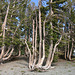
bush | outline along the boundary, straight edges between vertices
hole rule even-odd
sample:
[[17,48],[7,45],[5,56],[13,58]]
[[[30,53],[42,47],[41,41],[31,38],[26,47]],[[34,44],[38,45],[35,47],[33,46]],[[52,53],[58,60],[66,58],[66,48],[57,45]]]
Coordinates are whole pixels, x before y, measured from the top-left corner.
[[55,55],[53,61],[53,62],[57,62],[59,58],[58,55]]

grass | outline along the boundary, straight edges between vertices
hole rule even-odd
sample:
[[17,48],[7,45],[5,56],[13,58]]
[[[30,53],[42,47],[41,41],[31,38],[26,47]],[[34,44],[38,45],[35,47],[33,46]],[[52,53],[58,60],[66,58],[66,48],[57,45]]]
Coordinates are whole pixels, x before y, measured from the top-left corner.
[[68,66],[68,64],[65,64],[65,66]]
[[67,64],[71,64],[71,62],[67,62]]
[[75,65],[71,65],[74,67],[75,67]]
[[68,70],[68,72],[71,72],[71,70]]
[[13,68],[10,69],[13,70]]
[[19,67],[22,68],[26,68],[24,67]]
[[22,75],[24,75],[25,71],[21,71],[22,73]]
[[2,71],[1,69],[0,72]]
[[25,71],[20,71],[23,73],[25,73]]
[[16,64],[14,67],[18,67]]
[[65,70],[67,68],[65,65]]
[[73,62],[74,64],[75,62],[75,61]]

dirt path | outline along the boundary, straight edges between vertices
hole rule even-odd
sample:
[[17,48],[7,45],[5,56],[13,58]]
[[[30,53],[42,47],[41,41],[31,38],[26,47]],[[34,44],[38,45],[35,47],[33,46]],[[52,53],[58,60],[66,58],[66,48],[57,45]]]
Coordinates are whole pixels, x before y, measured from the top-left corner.
[[75,62],[64,61],[60,61],[60,62],[54,64],[56,65],[54,69],[50,69],[46,72],[31,72],[29,71],[27,62],[23,60],[15,60],[17,61],[8,62],[10,63],[1,64],[0,67],[0,75],[75,75]]

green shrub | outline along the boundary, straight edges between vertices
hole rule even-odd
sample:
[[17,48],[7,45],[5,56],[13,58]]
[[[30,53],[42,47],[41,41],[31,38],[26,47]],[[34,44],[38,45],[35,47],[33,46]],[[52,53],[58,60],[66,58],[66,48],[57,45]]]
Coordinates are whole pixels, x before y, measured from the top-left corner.
[[53,62],[57,62],[59,58],[58,55],[54,55],[54,57]]

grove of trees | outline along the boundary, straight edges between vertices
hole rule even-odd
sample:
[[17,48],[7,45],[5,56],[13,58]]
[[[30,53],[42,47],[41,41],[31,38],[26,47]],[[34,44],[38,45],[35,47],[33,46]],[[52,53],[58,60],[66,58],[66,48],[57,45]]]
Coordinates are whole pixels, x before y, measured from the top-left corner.
[[[7,60],[11,59],[13,56],[17,57],[18,56],[25,55],[25,57],[27,57],[29,61],[29,69],[31,70],[40,69],[48,70],[46,69],[52,68],[51,65],[53,61],[56,54],[64,55],[65,56],[63,56],[65,60],[72,60],[72,55],[75,48],[75,1],[73,0],[38,0],[38,6],[36,6],[34,2],[31,2],[31,0],[0,0],[0,63]],[[61,53],[62,51],[62,54]]]

